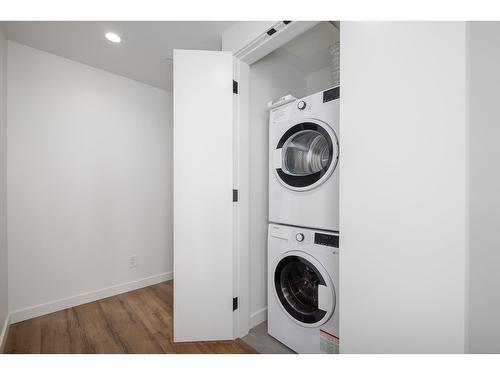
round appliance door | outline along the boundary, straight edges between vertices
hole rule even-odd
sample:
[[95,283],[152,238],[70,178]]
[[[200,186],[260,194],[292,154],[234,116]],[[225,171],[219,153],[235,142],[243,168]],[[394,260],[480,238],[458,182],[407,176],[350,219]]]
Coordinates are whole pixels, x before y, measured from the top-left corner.
[[331,316],[335,310],[336,304],[336,297],[335,288],[330,277],[322,265],[314,258],[306,253],[298,251],[292,251],[283,254],[276,264],[274,270],[274,286],[275,294],[279,301],[281,307],[288,316],[297,323],[309,327],[315,327],[324,324]]
[[312,189],[327,180],[336,168],[339,156],[339,148],[338,139],[335,133],[328,125],[317,120],[310,119],[306,122],[302,122],[291,127],[283,134],[275,148],[274,163],[274,167],[275,173],[278,179],[282,184],[291,189],[300,191]]

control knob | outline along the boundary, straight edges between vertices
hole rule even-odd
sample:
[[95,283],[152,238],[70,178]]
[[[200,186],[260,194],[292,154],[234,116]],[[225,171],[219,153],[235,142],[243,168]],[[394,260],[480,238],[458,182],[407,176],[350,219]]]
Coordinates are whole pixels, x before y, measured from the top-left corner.
[[303,233],[297,233],[296,235],[296,239],[299,243],[300,242],[304,241],[305,237]]
[[305,101],[299,101],[297,105],[297,108],[300,110],[304,110],[306,108],[307,104]]

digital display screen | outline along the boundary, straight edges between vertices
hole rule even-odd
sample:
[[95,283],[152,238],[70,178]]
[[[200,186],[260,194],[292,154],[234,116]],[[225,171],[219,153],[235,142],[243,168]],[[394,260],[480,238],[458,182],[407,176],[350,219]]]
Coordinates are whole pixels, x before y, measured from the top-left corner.
[[339,98],[340,94],[340,87],[337,87],[330,89],[323,92],[323,103],[331,101]]
[[314,242],[315,244],[333,247],[338,248],[339,246],[339,236],[337,235],[332,235],[320,233],[315,233]]

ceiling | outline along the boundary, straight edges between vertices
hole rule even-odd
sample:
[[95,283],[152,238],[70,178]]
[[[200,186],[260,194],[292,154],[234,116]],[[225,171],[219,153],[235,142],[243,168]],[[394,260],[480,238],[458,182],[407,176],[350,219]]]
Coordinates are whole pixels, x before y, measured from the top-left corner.
[[[172,57],[174,48],[185,49],[221,50],[221,33],[235,22],[203,21],[136,21],[132,22],[102,21],[85,21],[61,22],[57,21],[19,22],[0,22],[8,39],[32,47],[136,80],[165,90],[172,91]],[[104,34],[111,31],[120,34],[122,43],[114,44],[105,39]]]

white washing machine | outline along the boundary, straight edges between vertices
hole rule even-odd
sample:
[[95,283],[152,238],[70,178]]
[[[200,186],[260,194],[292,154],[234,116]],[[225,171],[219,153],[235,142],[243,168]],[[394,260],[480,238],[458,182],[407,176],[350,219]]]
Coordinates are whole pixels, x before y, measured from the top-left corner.
[[270,145],[269,156],[270,164],[269,187],[269,222],[286,224],[332,231],[339,231],[339,174],[338,170],[339,156],[339,87],[335,87],[270,109],[269,137]]
[[339,269],[338,234],[331,232],[319,231],[289,226],[274,224],[270,224],[268,238],[268,333],[297,353],[324,353],[335,354],[339,352],[339,320],[338,297]]

